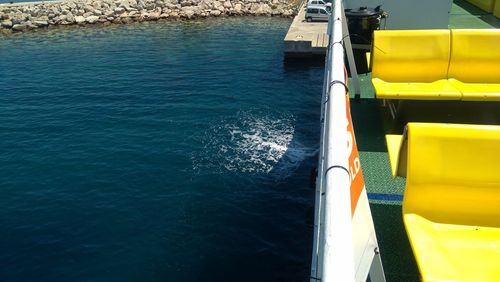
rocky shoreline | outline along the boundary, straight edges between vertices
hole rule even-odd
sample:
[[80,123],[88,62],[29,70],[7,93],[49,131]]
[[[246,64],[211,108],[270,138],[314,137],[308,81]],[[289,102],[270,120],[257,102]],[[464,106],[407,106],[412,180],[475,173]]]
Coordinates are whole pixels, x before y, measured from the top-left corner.
[[8,33],[49,28],[53,26],[125,23],[164,20],[175,20],[212,17],[250,15],[291,17],[294,13],[296,6],[292,0],[164,0],[68,0],[60,2],[6,4],[0,5],[0,32]]

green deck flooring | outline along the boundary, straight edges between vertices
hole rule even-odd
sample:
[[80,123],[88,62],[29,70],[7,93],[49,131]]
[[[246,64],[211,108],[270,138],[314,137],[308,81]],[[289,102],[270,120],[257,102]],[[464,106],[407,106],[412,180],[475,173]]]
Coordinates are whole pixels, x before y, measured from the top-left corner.
[[[416,102],[406,101],[400,105],[401,113],[396,119],[392,119],[380,101],[375,99],[374,92],[371,82],[371,74],[360,74],[361,86],[361,99],[355,100],[351,92],[351,110],[366,188],[369,194],[372,212],[381,251],[387,281],[419,281],[419,273],[403,226],[401,201],[405,185],[405,179],[400,177],[392,178],[385,140],[385,133],[402,132],[404,125],[409,121],[446,122],[492,124],[500,124],[500,103],[465,102]],[[463,0],[455,0],[450,15],[449,28],[500,28],[500,20]]]
[[500,19],[497,18],[490,13],[488,13],[467,2],[463,0],[455,0],[451,10],[450,15],[449,28],[455,29],[456,28],[500,28]]

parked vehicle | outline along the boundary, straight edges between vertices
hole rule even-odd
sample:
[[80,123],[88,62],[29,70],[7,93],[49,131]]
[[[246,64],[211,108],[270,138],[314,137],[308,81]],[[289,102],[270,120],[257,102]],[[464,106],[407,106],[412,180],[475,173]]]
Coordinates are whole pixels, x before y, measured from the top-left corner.
[[330,13],[328,10],[328,7],[322,6],[308,6],[305,14],[305,18],[307,22],[318,21],[328,21],[328,20]]
[[322,6],[327,7],[327,11],[331,12],[331,7],[332,3],[328,0],[309,0],[307,4],[305,9],[309,8],[311,6]]
[[307,4],[307,7],[312,6],[326,6],[324,5],[328,2],[321,0],[309,0]]

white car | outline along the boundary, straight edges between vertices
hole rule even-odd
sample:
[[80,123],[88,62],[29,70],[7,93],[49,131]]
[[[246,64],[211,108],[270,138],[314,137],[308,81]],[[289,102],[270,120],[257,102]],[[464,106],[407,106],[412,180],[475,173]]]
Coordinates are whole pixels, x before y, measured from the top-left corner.
[[306,9],[310,7],[311,6],[323,6],[331,8],[332,3],[322,0],[309,0],[307,4]]
[[312,6],[308,6],[305,14],[305,18],[307,22],[316,21],[328,21],[330,14],[328,7],[324,6],[316,6],[310,5]]

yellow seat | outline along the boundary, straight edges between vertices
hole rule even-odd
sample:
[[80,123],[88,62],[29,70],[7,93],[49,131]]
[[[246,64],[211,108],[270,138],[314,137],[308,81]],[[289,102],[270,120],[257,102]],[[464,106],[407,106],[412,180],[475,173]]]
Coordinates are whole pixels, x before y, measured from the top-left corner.
[[495,0],[467,0],[468,2],[485,11],[490,13],[493,11],[493,7],[495,2]]
[[415,123],[409,123],[407,129],[407,177],[403,205],[403,217],[406,230],[422,276],[424,281],[500,281],[500,149],[500,126]]
[[500,228],[482,227],[436,223],[414,214],[408,214],[404,218],[407,233],[411,235],[412,246],[415,253],[418,254],[419,268],[424,281],[499,281],[500,277],[500,269],[499,264],[500,252],[498,247],[500,244]]
[[394,99],[448,99],[461,100],[461,93],[447,81],[448,66],[450,58],[450,30],[381,30],[374,32],[374,38],[371,56],[372,80],[377,98]]
[[461,92],[462,92],[462,100],[467,101],[500,101],[500,83],[464,83],[458,80],[450,79],[450,84]]
[[463,96],[463,100],[474,100],[479,101],[483,100],[494,101],[500,100],[500,29],[492,29],[476,30],[451,30],[451,36],[452,46],[448,76],[452,85],[461,92]]
[[373,78],[372,83],[374,86],[377,98],[382,99],[418,100],[460,100],[462,96],[461,92],[451,84],[449,80],[445,79],[437,80],[429,83],[409,82],[387,82],[377,78]]

